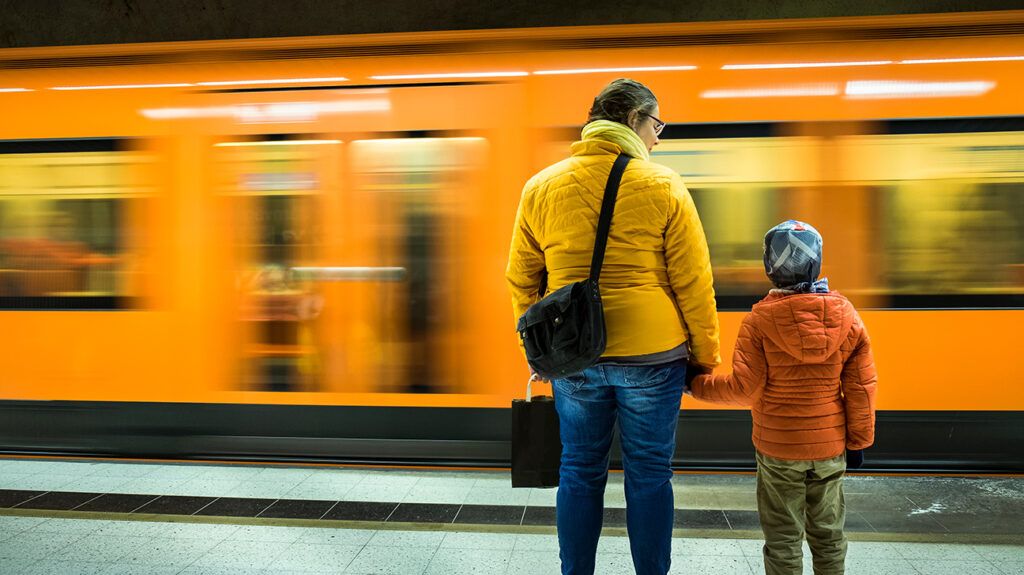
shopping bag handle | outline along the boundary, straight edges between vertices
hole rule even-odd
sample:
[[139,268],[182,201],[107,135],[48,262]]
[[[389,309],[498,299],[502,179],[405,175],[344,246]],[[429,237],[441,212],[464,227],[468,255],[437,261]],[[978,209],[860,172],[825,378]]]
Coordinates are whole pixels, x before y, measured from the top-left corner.
[[526,397],[525,402],[532,402],[532,383],[535,381],[543,381],[542,377],[535,373],[533,373],[528,381],[526,389]]

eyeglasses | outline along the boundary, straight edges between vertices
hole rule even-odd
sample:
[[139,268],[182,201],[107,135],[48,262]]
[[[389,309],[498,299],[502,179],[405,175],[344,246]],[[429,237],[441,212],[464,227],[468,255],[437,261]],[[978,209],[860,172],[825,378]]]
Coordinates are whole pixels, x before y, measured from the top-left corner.
[[655,124],[654,127],[654,134],[657,136],[661,134],[667,123],[652,115],[647,113],[642,113],[646,116],[654,120]]

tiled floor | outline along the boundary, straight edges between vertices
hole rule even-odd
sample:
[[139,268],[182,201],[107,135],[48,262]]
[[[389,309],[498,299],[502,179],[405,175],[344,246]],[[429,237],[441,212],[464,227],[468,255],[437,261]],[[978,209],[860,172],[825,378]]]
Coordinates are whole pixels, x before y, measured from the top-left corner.
[[[512,574],[539,575],[559,572],[557,538],[552,534],[529,534],[379,530],[69,519],[0,516],[0,573],[95,574],[207,573],[335,573],[405,575]],[[1024,546],[958,544],[854,542],[850,544],[847,573],[854,575],[1020,574],[1024,572]],[[675,538],[673,550],[673,573],[684,573],[752,575],[763,572],[759,540]],[[624,537],[603,537],[598,552],[598,572],[617,575],[632,572],[628,541]],[[809,558],[805,557],[805,573],[811,573]]]
[[[310,467],[284,467],[0,459],[0,574],[71,573],[219,574],[223,573],[488,574],[545,575],[559,571],[558,547],[553,528],[556,490],[511,489],[507,471],[447,471]],[[1024,479],[1009,477],[954,478],[849,476],[847,480],[848,531],[856,535],[850,545],[847,574],[1024,574]],[[748,574],[763,573],[754,498],[754,476],[741,474],[687,474],[673,478],[679,531],[673,547],[673,573]],[[599,546],[598,572],[617,575],[632,572],[627,538],[606,535]],[[612,535],[624,534],[623,474],[612,473],[606,497],[606,524]],[[898,541],[907,533],[942,543],[913,543]],[[78,518],[59,510],[75,508]],[[166,514],[194,516],[165,519]],[[808,559],[803,571],[812,573]]]

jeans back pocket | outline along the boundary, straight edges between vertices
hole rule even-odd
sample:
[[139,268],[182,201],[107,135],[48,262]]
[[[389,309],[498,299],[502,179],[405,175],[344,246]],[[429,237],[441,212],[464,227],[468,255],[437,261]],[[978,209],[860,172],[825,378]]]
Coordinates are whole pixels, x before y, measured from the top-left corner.
[[670,363],[652,366],[630,366],[625,369],[624,381],[627,386],[634,387],[650,387],[659,385],[665,382],[671,377],[677,376],[681,379],[685,377],[685,372],[678,362],[672,362]]
[[563,378],[554,379],[552,383],[554,388],[560,392],[567,393],[571,395],[580,390],[586,382],[586,378],[584,373],[580,373]]

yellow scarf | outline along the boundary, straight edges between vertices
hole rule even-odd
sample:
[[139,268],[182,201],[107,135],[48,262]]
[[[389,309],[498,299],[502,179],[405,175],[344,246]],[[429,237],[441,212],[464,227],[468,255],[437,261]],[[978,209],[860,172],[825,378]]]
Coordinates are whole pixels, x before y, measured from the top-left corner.
[[623,152],[637,159],[650,160],[649,151],[637,133],[627,125],[607,120],[596,120],[585,125],[582,131],[582,139],[599,139],[611,142],[619,146]]

